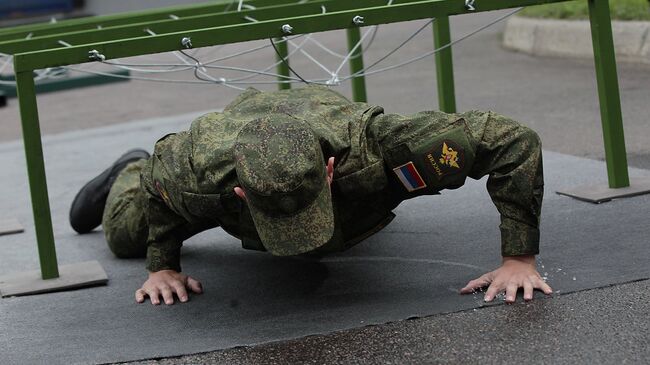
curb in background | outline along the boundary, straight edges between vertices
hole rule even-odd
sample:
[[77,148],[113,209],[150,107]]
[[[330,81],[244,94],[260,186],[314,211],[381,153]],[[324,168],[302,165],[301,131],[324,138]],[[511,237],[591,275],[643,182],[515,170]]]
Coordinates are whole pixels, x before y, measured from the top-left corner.
[[[531,18],[516,16],[510,18],[507,23],[503,39],[503,47],[533,55],[546,56],[557,56],[581,58],[593,58],[593,52],[589,20],[567,20]],[[617,60],[637,63],[650,64],[650,21],[612,21],[612,27],[615,49]]]

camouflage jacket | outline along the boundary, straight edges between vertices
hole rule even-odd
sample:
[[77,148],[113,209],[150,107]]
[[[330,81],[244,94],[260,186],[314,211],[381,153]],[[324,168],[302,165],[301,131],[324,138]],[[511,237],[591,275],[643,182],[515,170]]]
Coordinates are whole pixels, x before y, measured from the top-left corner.
[[[333,155],[336,159],[332,193],[335,212],[335,234],[330,242],[317,250],[324,252],[345,250],[385,227],[394,217],[392,210],[402,201],[419,195],[436,194],[440,189],[461,187],[467,175],[471,176],[475,150],[484,131],[479,128],[472,129],[472,124],[483,125],[488,114],[455,115],[436,112],[424,112],[410,116],[384,115],[381,107],[351,102],[339,94],[326,88],[312,86],[301,89],[263,93],[250,88],[219,113],[210,113],[195,120],[188,131],[167,135],[156,143],[154,154],[143,170],[140,181],[147,196],[147,219],[149,226],[147,268],[151,271],[170,269],[180,271],[180,251],[183,240],[203,230],[220,226],[228,233],[240,239],[244,248],[264,250],[246,206],[232,191],[238,183],[232,155],[233,144],[239,131],[248,121],[274,113],[283,113],[308,122],[319,140],[325,159]],[[502,215],[502,254],[507,255],[537,254],[539,213],[510,204],[512,192],[489,192]]]

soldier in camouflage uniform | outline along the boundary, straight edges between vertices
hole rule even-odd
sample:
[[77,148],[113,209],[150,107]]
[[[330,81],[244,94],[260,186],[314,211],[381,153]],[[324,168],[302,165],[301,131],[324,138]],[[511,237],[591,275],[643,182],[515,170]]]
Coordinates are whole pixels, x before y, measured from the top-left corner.
[[[406,116],[383,113],[382,107],[350,102],[340,94],[323,87],[312,86],[301,89],[264,93],[250,88],[219,113],[210,113],[195,120],[188,131],[167,135],[158,141],[150,158],[128,158],[104,172],[106,196],[93,204],[79,196],[96,195],[88,185],[80,192],[71,209],[71,224],[82,234],[102,223],[110,249],[118,258],[146,257],[149,279],[136,293],[136,301],[143,302],[148,295],[153,304],[173,303],[175,293],[182,302],[188,300],[188,289],[198,294],[202,290],[199,282],[181,273],[180,254],[183,241],[201,231],[218,226],[239,239],[245,249],[268,251],[274,255],[323,254],[345,250],[384,228],[394,217],[392,210],[404,200],[462,186],[467,176],[477,179],[489,174],[487,189],[501,216],[502,267],[469,282],[460,292],[467,293],[489,285],[485,300],[490,301],[500,292],[506,291],[506,301],[513,302],[518,288],[524,288],[524,299],[531,300],[534,289],[552,292],[535,269],[535,259],[539,244],[539,222],[543,191],[542,158],[539,138],[534,132],[514,121],[494,113],[473,111],[461,114],[449,114],[432,111]],[[89,222],[89,206],[104,215]]]

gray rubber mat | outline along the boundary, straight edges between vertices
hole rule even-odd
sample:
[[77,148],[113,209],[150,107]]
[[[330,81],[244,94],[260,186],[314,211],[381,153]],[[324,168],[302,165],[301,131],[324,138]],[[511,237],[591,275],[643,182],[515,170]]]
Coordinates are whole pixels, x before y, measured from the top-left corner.
[[[45,138],[44,147],[59,260],[61,264],[99,260],[110,278],[108,286],[58,293],[0,300],[0,364],[37,363],[57,364],[111,362],[179,355],[286,339],[426,315],[470,309],[483,305],[482,295],[459,296],[456,291],[468,281],[500,264],[499,217],[485,190],[483,181],[471,181],[460,189],[403,203],[397,210],[397,218],[386,229],[350,251],[320,260],[282,259],[241,249],[238,242],[219,230],[208,231],[189,240],[183,250],[184,271],[204,282],[205,294],[192,297],[189,304],[166,306],[136,305],[132,294],[147,277],[142,260],[116,260],[107,249],[102,232],[77,236],[67,224],[68,207],[77,189],[127,149],[139,146],[151,148],[155,140],[167,132],[185,128],[193,116],[186,116],[67,134]],[[554,194],[555,190],[607,181],[604,163],[555,153],[545,152],[546,195],[543,218],[540,269],[558,294],[650,277],[650,228],[648,222],[650,195],[594,205]],[[27,227],[25,234],[0,237],[0,275],[37,268],[38,264],[22,145],[14,142],[0,145],[0,166],[4,166],[0,204]],[[631,170],[632,177],[650,176],[649,170]]]

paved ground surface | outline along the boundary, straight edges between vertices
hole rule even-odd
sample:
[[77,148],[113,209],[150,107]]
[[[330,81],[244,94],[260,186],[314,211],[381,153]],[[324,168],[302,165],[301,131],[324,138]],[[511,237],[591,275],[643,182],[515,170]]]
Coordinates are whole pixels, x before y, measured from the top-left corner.
[[[541,300],[528,305],[500,306],[393,323],[251,348],[241,348],[210,354],[165,360],[172,363],[257,363],[312,362],[365,363],[445,362],[495,363],[530,358],[539,363],[608,363],[619,362],[642,363],[647,356],[648,328],[643,318],[648,316],[646,281]],[[475,109],[491,109],[514,117],[538,130],[546,150],[599,159],[603,156],[593,62],[532,57],[505,51],[499,47],[500,26],[484,32],[454,48],[459,110]],[[161,86],[132,82],[124,84],[50,94],[39,98],[44,133],[52,134],[151,117],[179,114],[222,107],[236,92],[213,87]],[[385,106],[388,112],[408,113],[417,110],[435,108],[435,83],[432,60],[425,60],[414,65],[368,79],[371,102]],[[650,169],[650,158],[648,114],[650,71],[646,66],[620,64],[619,75],[628,149],[632,166]],[[368,59],[385,54],[421,24],[417,22],[384,27],[379,34],[379,40],[368,51]],[[0,110],[2,129],[1,140],[8,141],[18,139],[20,134],[16,105],[13,101],[8,108]],[[415,56],[431,48],[430,34],[426,32],[392,58],[390,63]],[[494,13],[453,19],[453,34],[462,34],[498,16]],[[566,253],[572,260],[581,261],[585,254],[577,247]],[[264,58],[247,58],[244,62],[252,67],[265,66]],[[343,35],[335,32],[322,38],[331,44],[343,39]],[[628,237],[628,233],[611,227],[612,236]],[[295,61],[294,68],[309,72],[308,64]],[[577,225],[579,217],[575,215],[565,221],[566,225]],[[612,209],[611,214],[625,215],[626,211]],[[624,282],[622,278],[613,277],[612,281]],[[603,255],[612,254],[603,246]]]
[[646,363],[650,354],[650,322],[646,320],[650,314],[650,281],[639,282],[580,292],[529,303],[485,308],[367,327],[307,338],[252,347],[240,347],[218,352],[134,363],[142,365],[203,364],[324,364],[329,363],[352,364],[424,364],[428,363],[483,364],[515,363],[552,364],[595,364]]
[[[405,202],[395,210],[397,217],[387,228],[348,251],[318,260],[299,258],[276,258],[268,254],[243,250],[236,239],[215,228],[186,240],[182,258],[184,271],[202,281],[205,293],[182,305],[167,306],[135,305],[133,293],[146,277],[143,260],[119,260],[110,253],[101,230],[79,236],[68,226],[68,208],[79,186],[113,160],[119,152],[138,145],[151,146],[157,137],[183,127],[192,116],[184,115],[44,137],[57,254],[62,265],[97,259],[110,277],[109,285],[81,290],[0,300],[0,348],[13,349],[2,354],[2,364],[31,364],[45,361],[49,364],[102,363],[175,356],[292,339],[396,321],[483,307],[482,294],[460,296],[457,291],[469,280],[499,265],[498,215],[485,190],[485,181],[468,180],[463,188]],[[551,193],[558,188],[596,182],[604,185],[604,163],[545,150],[546,196],[543,211],[543,250],[538,268],[560,295],[650,277],[650,251],[646,250],[650,227],[645,224],[650,195],[595,205]],[[0,198],[0,206],[28,227],[32,226],[21,143],[0,143],[0,166],[6,167]],[[25,233],[0,237],[0,276],[38,267],[34,233],[30,228]],[[649,170],[631,169],[633,177],[650,177]],[[625,355],[629,348],[615,350]]]

